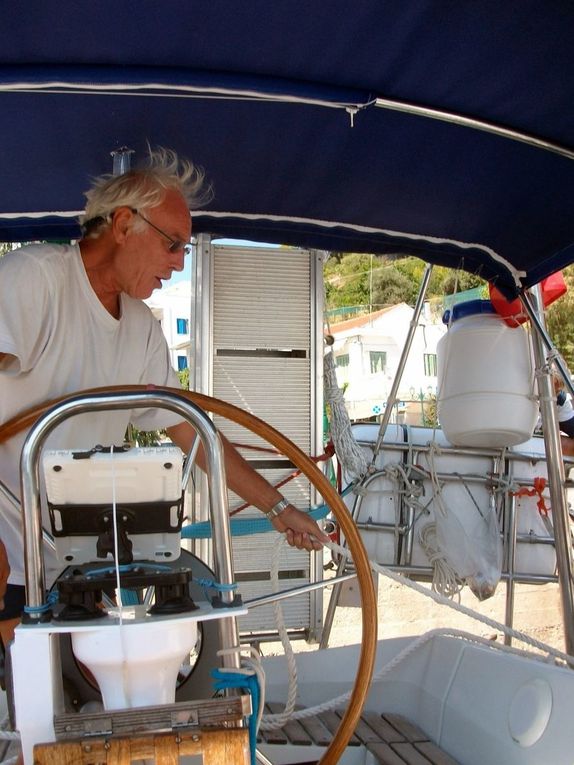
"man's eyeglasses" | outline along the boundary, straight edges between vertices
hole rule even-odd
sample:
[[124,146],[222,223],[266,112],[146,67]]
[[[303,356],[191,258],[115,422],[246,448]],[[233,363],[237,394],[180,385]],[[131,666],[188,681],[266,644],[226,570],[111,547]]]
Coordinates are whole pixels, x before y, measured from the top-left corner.
[[184,255],[188,255],[192,248],[191,244],[178,240],[174,239],[149,220],[138,210],[132,208],[131,211],[138,216],[161,235],[170,243],[168,249],[171,253],[176,253],[183,250]]

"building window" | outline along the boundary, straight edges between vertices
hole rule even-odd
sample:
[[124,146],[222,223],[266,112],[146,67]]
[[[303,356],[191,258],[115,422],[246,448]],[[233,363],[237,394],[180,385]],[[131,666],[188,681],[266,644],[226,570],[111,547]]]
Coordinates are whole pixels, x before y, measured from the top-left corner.
[[178,371],[182,371],[188,368],[188,365],[187,356],[182,355],[178,355],[177,358],[177,363]]
[[437,377],[437,354],[423,354],[424,366],[424,370],[425,376]]
[[349,365],[349,354],[342,354],[335,357],[335,362],[337,367],[348,367]]
[[185,335],[189,333],[189,323],[188,319],[184,318],[176,318],[177,328],[177,335]]
[[386,367],[386,352],[380,351],[369,351],[370,363],[370,368],[371,374],[374,374],[384,372]]

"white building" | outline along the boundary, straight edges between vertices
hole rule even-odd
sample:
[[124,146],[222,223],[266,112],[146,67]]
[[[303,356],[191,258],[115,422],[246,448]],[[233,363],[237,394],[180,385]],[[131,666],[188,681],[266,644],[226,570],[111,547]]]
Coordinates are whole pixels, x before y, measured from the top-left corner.
[[[405,302],[370,314],[331,325],[331,332],[335,339],[333,350],[337,367],[338,384],[345,389],[345,399],[351,420],[365,419],[382,414],[397,369],[402,349],[414,311]],[[436,344],[447,328],[440,321],[432,319],[428,310],[422,312],[399,390],[398,396],[403,402],[418,401],[436,393]],[[160,322],[170,350],[172,365],[176,370],[187,369],[190,343],[191,281],[183,281],[156,291],[145,301]],[[414,408],[415,420],[420,412],[421,406]]]
[[[413,309],[404,303],[369,314],[331,325],[331,333],[335,339],[333,351],[337,368],[338,385],[345,388],[345,398],[347,409],[352,420],[365,419],[382,414],[399,362],[401,353],[413,314]],[[446,331],[446,327],[438,320],[431,318],[429,310],[421,314],[398,392],[398,398],[405,402],[422,400],[436,394],[437,376],[436,348],[438,341]]]
[[188,367],[188,352],[190,340],[191,281],[182,281],[173,285],[153,292],[151,296],[145,301],[152,311],[154,315],[160,322],[169,347],[172,365],[176,370],[180,371]]

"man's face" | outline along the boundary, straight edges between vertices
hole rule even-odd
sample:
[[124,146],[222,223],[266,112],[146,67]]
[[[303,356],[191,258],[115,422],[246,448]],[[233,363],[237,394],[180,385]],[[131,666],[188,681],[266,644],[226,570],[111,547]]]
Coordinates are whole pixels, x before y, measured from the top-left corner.
[[[161,204],[156,207],[141,210],[141,215],[134,213],[133,225],[121,263],[121,277],[123,290],[132,297],[142,299],[148,298],[155,289],[161,288],[162,282],[169,279],[174,271],[183,271],[185,254],[183,245],[189,243],[191,235],[191,218],[186,204],[182,196],[174,190],[170,190]],[[170,251],[173,242],[181,242],[182,246]]]

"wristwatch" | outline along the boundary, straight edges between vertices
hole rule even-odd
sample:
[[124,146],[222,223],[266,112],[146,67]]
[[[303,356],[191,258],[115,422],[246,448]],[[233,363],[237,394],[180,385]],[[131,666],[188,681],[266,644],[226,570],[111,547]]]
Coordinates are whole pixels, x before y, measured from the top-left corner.
[[283,497],[265,514],[270,518],[274,518],[280,515],[290,504],[288,500]]

